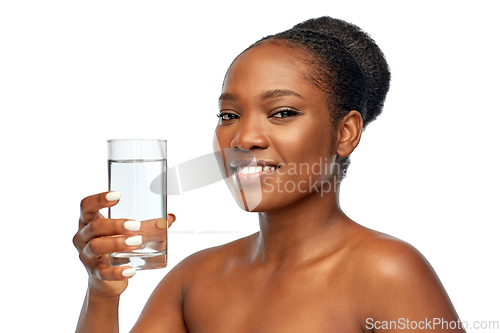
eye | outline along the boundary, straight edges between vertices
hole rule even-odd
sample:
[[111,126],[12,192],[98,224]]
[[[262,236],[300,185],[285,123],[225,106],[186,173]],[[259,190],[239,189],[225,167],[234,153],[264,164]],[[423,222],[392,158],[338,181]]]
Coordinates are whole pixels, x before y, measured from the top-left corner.
[[299,115],[300,113],[294,110],[290,109],[283,109],[285,110],[281,110],[273,114],[271,117],[276,118],[287,118]]
[[238,115],[231,113],[225,112],[221,112],[216,116],[218,117],[222,120],[228,120],[237,119],[238,117]]

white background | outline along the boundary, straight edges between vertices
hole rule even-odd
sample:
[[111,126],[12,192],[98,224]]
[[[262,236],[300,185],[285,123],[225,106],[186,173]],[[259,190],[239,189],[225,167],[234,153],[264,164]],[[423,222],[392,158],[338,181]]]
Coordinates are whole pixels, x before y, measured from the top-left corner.
[[[167,138],[170,166],[210,152],[222,79],[231,61],[247,46],[264,36],[285,30],[306,19],[327,15],[355,23],[372,35],[384,52],[394,75],[383,115],[366,129],[342,188],[341,201],[344,211],[359,223],[410,242],[432,263],[463,321],[500,320],[499,255],[499,133],[498,79],[500,75],[498,41],[499,26],[495,1],[426,1],[410,2],[366,1],[310,1],[294,4],[289,1],[203,1],[195,2],[167,1],[16,1],[0,3],[1,217],[1,283],[2,325],[10,332],[73,332],[86,290],[86,273],[72,244],[82,197],[107,190],[106,138]],[[233,240],[257,230],[257,215],[239,210],[223,182],[168,199],[168,209],[178,216],[169,236],[169,269],[137,273],[121,300],[120,319],[122,332],[129,331],[154,287],[167,271],[184,257],[200,249]]]

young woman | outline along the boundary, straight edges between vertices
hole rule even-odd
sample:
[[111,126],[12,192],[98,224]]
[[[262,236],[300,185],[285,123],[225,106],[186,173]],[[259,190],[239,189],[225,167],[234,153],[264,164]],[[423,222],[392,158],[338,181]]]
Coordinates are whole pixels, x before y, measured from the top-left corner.
[[[153,293],[132,332],[392,332],[416,329],[422,331],[461,331],[458,317],[442,285],[430,265],[420,253],[405,242],[366,228],[349,219],[339,206],[339,184],[347,169],[349,156],[358,144],[364,127],[380,113],[389,85],[390,74],[382,53],[372,39],[355,26],[339,20],[324,17],[302,23],[287,31],[267,37],[251,46],[236,58],[226,73],[220,98],[220,120],[215,132],[214,149],[230,189],[241,207],[259,214],[260,232],[227,244],[195,253],[171,269]],[[89,274],[89,286],[76,332],[118,332],[118,301],[133,271],[128,267],[108,267],[105,262],[106,254],[133,249],[124,242],[133,232],[126,230],[125,219],[105,219],[98,210],[118,203],[114,193],[101,193],[84,199],[81,204],[80,228],[73,241]],[[169,225],[176,219],[169,215]]]

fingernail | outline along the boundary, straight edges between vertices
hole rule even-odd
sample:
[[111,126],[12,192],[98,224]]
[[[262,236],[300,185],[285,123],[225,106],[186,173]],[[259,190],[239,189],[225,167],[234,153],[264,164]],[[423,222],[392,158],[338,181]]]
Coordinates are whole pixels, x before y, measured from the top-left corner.
[[126,245],[130,246],[134,246],[141,245],[142,243],[142,237],[141,235],[137,235],[137,236],[130,237],[125,240]]
[[125,229],[132,231],[136,231],[140,230],[141,224],[141,222],[139,221],[129,220],[130,221],[126,221],[124,224]]
[[165,218],[161,218],[157,220],[156,224],[157,228],[162,229],[166,229],[167,227],[167,220]]
[[125,277],[130,277],[136,274],[136,270],[133,268],[128,268],[123,271],[122,270],[122,275]]
[[121,197],[121,192],[115,191],[113,191],[106,194],[106,200],[111,201],[116,201],[120,199]]

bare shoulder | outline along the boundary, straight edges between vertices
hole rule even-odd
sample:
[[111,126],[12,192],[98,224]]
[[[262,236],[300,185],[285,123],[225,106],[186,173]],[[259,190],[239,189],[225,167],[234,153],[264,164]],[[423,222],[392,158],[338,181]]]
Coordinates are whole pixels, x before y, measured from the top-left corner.
[[213,279],[231,263],[244,255],[248,249],[249,243],[252,235],[224,244],[204,249],[196,252],[190,255],[181,261],[174,267],[169,272],[160,283],[155,292],[169,289],[174,285],[181,293],[179,296],[183,302],[185,296],[190,292],[193,286],[205,283]]
[[182,275],[185,282],[189,283],[193,282],[193,279],[197,279],[201,274],[214,274],[218,271],[223,270],[228,263],[244,255],[248,249],[250,240],[253,235],[250,235],[222,245],[216,246],[201,250],[190,255],[183,260],[171,270],[176,272],[174,273]]
[[248,237],[236,240],[230,243],[206,249],[197,252],[189,256],[180,262],[170,270],[154,290],[132,332],[187,332],[183,310],[183,304],[185,296],[189,291],[192,286],[197,284],[201,281],[206,280],[224,267],[227,262],[244,248]]
[[418,282],[428,285],[427,286],[440,284],[438,278],[429,262],[426,259],[417,249],[410,244],[404,241],[389,235],[357,225],[354,228],[356,231],[355,241],[352,242],[350,254],[354,257],[355,262],[359,263],[357,272],[363,280],[364,283],[369,290],[379,291],[382,285],[392,286],[390,289],[399,288],[405,289],[410,283],[415,287]]
[[378,322],[403,320],[418,321],[432,320],[439,317],[441,320],[458,321],[458,317],[448,296],[436,273],[425,257],[414,247],[406,242],[391,236],[369,229],[357,225],[357,241],[353,244],[352,254],[359,264],[357,272],[363,285],[362,292],[364,301],[361,311],[365,320],[380,321]]
[[416,273],[428,273],[435,275],[431,266],[422,253],[418,251],[415,247],[408,243],[395,237],[360,226],[359,236],[355,251],[356,254],[364,264],[364,269],[373,277],[380,279],[406,279],[412,277],[416,277]]

